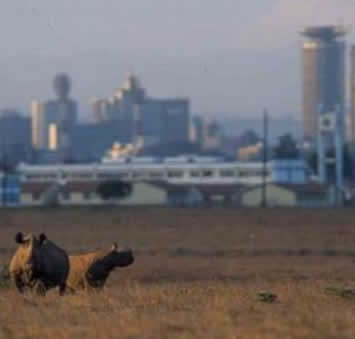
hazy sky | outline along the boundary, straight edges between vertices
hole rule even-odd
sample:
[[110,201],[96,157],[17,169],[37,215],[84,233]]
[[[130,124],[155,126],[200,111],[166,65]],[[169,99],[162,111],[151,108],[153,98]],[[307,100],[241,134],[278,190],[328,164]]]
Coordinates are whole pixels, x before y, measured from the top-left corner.
[[[99,0],[12,0],[3,3],[0,15],[0,38],[2,43],[0,57],[0,107],[15,107],[27,112],[31,98],[47,99],[53,96],[51,82],[55,73],[62,70],[71,74],[73,82],[72,96],[78,99],[82,116],[89,115],[89,97],[111,95],[115,88],[120,87],[127,72],[131,70],[140,77],[149,94],[156,96],[190,96],[193,112],[225,113],[246,116],[259,114],[264,105],[275,115],[284,116],[292,114],[297,117],[300,111],[301,73],[300,45],[302,40],[298,33],[305,25],[351,23],[355,12],[355,0],[266,0],[248,1],[242,0]],[[355,41],[351,35],[349,41]]]

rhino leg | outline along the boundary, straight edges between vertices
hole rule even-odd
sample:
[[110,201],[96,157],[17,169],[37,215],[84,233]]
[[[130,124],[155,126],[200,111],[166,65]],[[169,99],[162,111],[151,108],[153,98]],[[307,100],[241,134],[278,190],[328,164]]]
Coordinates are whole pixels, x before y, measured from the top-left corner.
[[73,288],[69,286],[66,286],[65,293],[68,294],[72,295],[76,293],[77,292],[76,289]]
[[33,291],[39,296],[45,296],[45,295],[47,291],[47,290],[44,284],[42,283],[44,282],[38,281],[33,288]]
[[16,287],[18,291],[22,294],[24,293],[24,285],[22,280],[19,276],[15,276],[13,279]]
[[59,295],[62,296],[65,294],[66,290],[66,285],[67,284],[63,283],[59,285]]

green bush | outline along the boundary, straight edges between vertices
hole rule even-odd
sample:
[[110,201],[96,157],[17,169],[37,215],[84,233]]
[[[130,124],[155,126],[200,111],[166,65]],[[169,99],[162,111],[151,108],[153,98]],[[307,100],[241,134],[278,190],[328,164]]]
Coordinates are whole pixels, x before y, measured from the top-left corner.
[[277,299],[277,295],[270,292],[259,292],[258,295],[259,301],[268,303],[272,303],[276,301]]
[[326,292],[338,296],[349,299],[355,297],[355,289],[341,288],[343,287],[337,288],[339,287],[328,287],[327,289],[326,287]]

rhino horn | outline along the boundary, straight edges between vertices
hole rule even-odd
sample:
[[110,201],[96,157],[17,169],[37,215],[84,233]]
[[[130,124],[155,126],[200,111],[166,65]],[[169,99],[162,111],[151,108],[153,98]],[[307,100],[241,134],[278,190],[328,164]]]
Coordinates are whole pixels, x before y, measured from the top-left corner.
[[111,250],[113,251],[117,251],[118,247],[118,246],[116,242],[112,244]]

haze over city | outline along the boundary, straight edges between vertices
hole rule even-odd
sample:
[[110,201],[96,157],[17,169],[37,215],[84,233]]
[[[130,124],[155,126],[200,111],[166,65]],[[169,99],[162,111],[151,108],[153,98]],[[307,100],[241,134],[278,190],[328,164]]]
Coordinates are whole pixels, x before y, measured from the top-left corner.
[[[107,1],[86,0],[51,2],[43,0],[15,1],[4,4],[0,17],[0,33],[2,44],[2,52],[0,57],[2,84],[0,91],[1,107],[13,107],[28,113],[31,98],[43,98],[54,97],[50,83],[55,73],[62,71],[69,73],[73,80],[73,96],[79,101],[79,114],[83,119],[89,116],[89,98],[106,96],[121,84],[128,71],[133,71],[139,76],[151,95],[161,97],[190,96],[193,113],[210,112],[217,115],[252,116],[259,117],[262,106],[268,106],[274,116],[285,117],[291,115],[300,119],[301,103],[301,41],[300,32],[306,25],[335,24],[350,24],[355,10],[355,2],[348,0],[301,0],[296,2],[289,0],[261,0],[257,2],[215,1],[211,0],[175,1]],[[349,42],[354,41],[354,35],[349,35]]]
[[355,338],[355,33],[355,0],[46,0],[5,0],[0,15],[0,220],[0,338],[86,338],[154,339],[167,338],[205,339],[244,337],[250,339],[314,339]]

